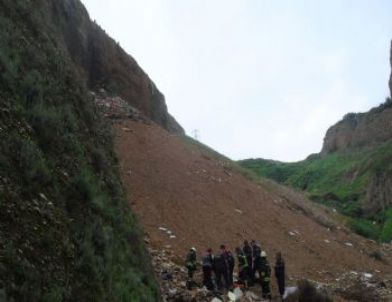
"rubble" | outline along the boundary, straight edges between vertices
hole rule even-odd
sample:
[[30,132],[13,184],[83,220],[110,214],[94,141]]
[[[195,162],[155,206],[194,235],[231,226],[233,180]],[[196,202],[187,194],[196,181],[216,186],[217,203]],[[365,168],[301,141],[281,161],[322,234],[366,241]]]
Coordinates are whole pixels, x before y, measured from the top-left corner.
[[338,278],[334,284],[323,284],[322,286],[337,295],[343,298],[347,299],[351,299],[355,300],[356,297],[360,297],[367,301],[392,301],[392,275],[386,278],[382,279],[376,275],[370,273],[364,272],[359,272],[351,271],[343,274]]
[[260,302],[265,300],[260,298],[257,291],[259,287],[250,290],[244,291],[239,288],[234,288],[234,290],[225,294],[209,291],[200,283],[202,279],[201,269],[197,270],[194,280],[197,280],[190,291],[187,287],[187,272],[185,268],[177,263],[182,261],[176,257],[170,249],[166,249],[158,250],[150,248],[149,249],[155,273],[159,281],[163,301],[166,302],[218,302],[228,302],[232,301],[239,302]]
[[[258,302],[266,301],[261,298],[260,288],[256,286],[246,290],[236,287],[232,291],[225,293],[215,293],[207,290],[201,283],[202,277],[201,269],[199,266],[194,278],[195,282],[190,291],[187,287],[187,271],[182,264],[182,260],[171,251],[171,246],[167,245],[164,249],[156,250],[158,249],[148,248],[152,258],[153,266],[161,288],[162,298],[164,302]],[[322,283],[314,282],[318,289],[327,291],[336,296],[347,298],[363,295],[375,298],[367,301],[392,301],[392,278],[381,279],[375,274],[364,272],[349,271],[336,278],[335,282],[331,283]],[[298,288],[294,286],[286,288],[285,295],[286,297],[296,292]]]
[[[144,116],[139,110],[133,107],[127,102],[119,96],[110,96],[104,89],[100,89],[98,93],[90,92],[97,106],[103,113],[105,117],[112,119],[117,119],[128,118],[138,122],[142,122],[146,124],[150,123],[149,119]],[[130,128],[123,127],[122,130],[126,132],[132,132]]]

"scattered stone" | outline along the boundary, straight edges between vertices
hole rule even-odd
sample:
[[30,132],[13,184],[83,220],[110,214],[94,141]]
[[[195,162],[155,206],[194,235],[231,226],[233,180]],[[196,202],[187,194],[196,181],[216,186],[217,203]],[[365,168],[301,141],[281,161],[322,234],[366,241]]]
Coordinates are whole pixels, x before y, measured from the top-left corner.
[[243,297],[244,295],[241,289],[237,287],[236,287],[233,292],[237,300],[236,301]]
[[365,279],[369,279],[373,277],[373,274],[368,273],[364,273],[362,274]]
[[298,291],[298,287],[286,287],[285,290],[283,297],[283,299],[285,299],[289,296],[296,293]]
[[240,209],[235,209],[236,212],[240,214],[244,214],[243,213]]
[[345,245],[349,247],[353,247],[353,244],[349,242],[346,242]]
[[41,193],[39,194],[41,198],[47,201],[47,196],[46,198],[45,194]]
[[233,301],[234,302],[239,300],[237,299],[235,294],[229,291],[227,295],[229,299],[229,301]]

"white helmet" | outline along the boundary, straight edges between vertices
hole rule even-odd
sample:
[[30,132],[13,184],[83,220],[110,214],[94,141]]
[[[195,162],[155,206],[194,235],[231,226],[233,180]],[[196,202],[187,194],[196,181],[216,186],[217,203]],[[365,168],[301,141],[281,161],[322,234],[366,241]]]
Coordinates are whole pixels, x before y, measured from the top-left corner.
[[267,255],[265,251],[262,251],[260,255],[260,256],[265,258],[266,256],[267,258]]
[[195,252],[196,252],[196,248],[194,247],[193,246],[190,250],[194,251]]

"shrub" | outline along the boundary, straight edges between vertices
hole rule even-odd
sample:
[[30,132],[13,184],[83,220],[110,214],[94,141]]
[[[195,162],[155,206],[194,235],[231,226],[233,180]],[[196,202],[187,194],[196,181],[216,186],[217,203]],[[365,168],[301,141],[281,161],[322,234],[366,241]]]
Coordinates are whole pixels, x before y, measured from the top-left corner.
[[353,219],[355,218],[351,219],[349,223],[349,227],[356,233],[365,237],[370,238],[377,240],[379,238],[380,230],[378,226],[373,224],[371,221],[364,219]]
[[386,213],[386,217],[383,228],[382,229],[380,237],[381,241],[386,242],[391,242],[392,240],[392,209],[389,209]]

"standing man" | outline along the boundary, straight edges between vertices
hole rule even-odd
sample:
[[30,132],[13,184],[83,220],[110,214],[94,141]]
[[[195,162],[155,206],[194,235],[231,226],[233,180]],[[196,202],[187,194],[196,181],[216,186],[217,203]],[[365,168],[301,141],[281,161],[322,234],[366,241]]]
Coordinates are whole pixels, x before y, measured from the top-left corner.
[[[220,274],[220,277],[217,276],[217,284],[220,283],[221,290],[223,287],[227,290],[229,289],[230,285],[230,280],[229,276],[230,264],[229,256],[226,250],[226,247],[223,243],[220,247],[220,251],[219,255],[217,259],[217,271],[219,276]],[[222,278],[223,280],[223,285],[222,282]],[[220,279],[219,281],[218,283],[218,279]]]
[[239,246],[238,248],[237,246],[236,251],[238,263],[239,279],[239,281],[243,284],[244,284],[247,289],[248,286],[248,282],[249,274],[248,270],[249,270],[248,260],[246,256]]
[[282,300],[284,295],[285,289],[285,263],[282,257],[281,251],[276,254],[276,261],[274,269],[279,291],[279,293]]
[[261,249],[260,245],[256,244],[255,240],[252,240],[250,246],[251,244],[252,252],[253,261],[252,266],[252,275],[251,277],[253,281],[255,278],[255,274],[257,270],[256,267],[256,258],[260,257]]
[[235,265],[235,259],[233,255],[229,249],[227,249],[225,250],[227,259],[228,267],[228,275],[229,287],[232,287],[233,285],[233,277]]
[[202,259],[203,279],[203,285],[209,290],[214,290],[214,286],[212,280],[212,274],[214,263],[214,256],[211,248],[208,248],[205,254]]
[[262,297],[264,298],[271,299],[270,281],[271,269],[267,259],[267,255],[265,251],[262,251],[260,255],[261,259],[260,271],[261,275],[260,275],[262,290]]
[[193,246],[189,251],[186,258],[185,265],[188,271],[188,289],[190,289],[192,288],[194,272],[196,271],[197,265],[197,259],[196,250]]
[[253,263],[252,248],[249,244],[248,240],[245,240],[244,243],[243,250],[242,248],[243,253],[246,258],[248,266],[247,272],[248,274],[247,280],[248,279],[250,283],[251,282],[253,281],[253,277],[255,276],[252,276],[253,268]]

